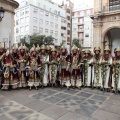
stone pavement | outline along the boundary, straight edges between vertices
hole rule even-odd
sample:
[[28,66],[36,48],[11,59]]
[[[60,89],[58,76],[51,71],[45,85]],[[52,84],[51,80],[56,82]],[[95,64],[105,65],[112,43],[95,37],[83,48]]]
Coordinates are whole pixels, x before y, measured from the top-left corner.
[[1,91],[0,89],[0,120],[120,120],[120,94],[116,95],[115,95],[111,93],[106,93],[105,91],[104,95],[101,91],[95,89],[93,90],[87,88],[80,90],[72,90],[74,89],[68,90],[64,89],[62,90],[59,88],[44,88],[46,89],[33,90],[29,91],[28,88],[26,91],[25,89],[8,91]]

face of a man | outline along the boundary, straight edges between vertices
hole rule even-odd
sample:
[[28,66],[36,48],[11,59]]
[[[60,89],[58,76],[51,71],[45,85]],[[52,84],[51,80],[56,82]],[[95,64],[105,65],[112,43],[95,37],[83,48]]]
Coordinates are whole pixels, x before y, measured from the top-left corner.
[[46,50],[42,49],[42,53],[46,52],[44,51]]
[[76,53],[78,51],[75,49],[74,48],[73,53]]
[[87,54],[86,52],[85,57],[88,57],[88,53]]
[[53,51],[52,54],[55,55],[55,51]]
[[36,52],[34,50],[33,55],[36,55]]
[[105,52],[105,55],[108,55],[109,53],[109,51],[107,49]]
[[120,51],[118,51],[116,52],[117,56],[120,56]]
[[96,49],[95,54],[99,54],[99,51],[97,50]]
[[62,49],[63,54],[65,51],[65,49]]

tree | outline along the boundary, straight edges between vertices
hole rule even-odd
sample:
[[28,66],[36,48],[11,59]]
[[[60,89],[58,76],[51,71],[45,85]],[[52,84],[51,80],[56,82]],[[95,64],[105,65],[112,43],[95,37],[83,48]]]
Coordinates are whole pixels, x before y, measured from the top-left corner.
[[52,45],[54,40],[55,39],[51,36],[48,36],[36,34],[32,34],[34,35],[29,36],[30,40],[30,45],[27,43],[26,43],[25,39],[27,38],[25,37],[20,40],[20,43],[24,44],[29,48],[31,48],[33,45],[33,43],[36,47],[38,43],[40,46],[44,44],[47,45]]
[[72,44],[78,46],[76,47],[81,48],[81,44],[79,43],[79,39],[75,38],[74,37],[73,42]]

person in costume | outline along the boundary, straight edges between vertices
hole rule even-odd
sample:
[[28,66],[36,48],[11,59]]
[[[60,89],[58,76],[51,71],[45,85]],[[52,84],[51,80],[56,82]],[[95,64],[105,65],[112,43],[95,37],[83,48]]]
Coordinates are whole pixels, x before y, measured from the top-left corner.
[[51,51],[51,58],[50,56],[51,60],[50,58],[49,70],[50,80],[50,84],[53,86],[51,87],[56,86],[56,80],[57,70],[58,64],[57,60],[57,56],[56,52],[57,52],[54,46]]
[[65,85],[67,86],[67,89],[69,89],[71,85],[70,74],[70,55],[67,54],[67,49],[64,45],[61,47],[60,60],[59,58],[60,68],[60,80],[62,88],[64,84]]
[[119,47],[117,48],[116,48],[115,52],[115,56],[113,62],[113,72],[114,70],[113,77],[112,85],[113,89],[113,92],[118,93],[116,92],[120,91],[120,47]]
[[104,88],[108,90],[106,91],[110,91],[111,83],[112,76],[111,78],[112,74],[111,70],[112,72],[111,68],[112,62],[112,58],[109,46],[105,46],[104,52],[101,63],[101,75],[102,79],[101,90],[104,90]]
[[101,59],[102,61],[101,51],[100,47],[95,47],[94,50],[93,64],[94,65],[93,68],[94,69],[93,76],[93,81],[92,82],[94,87],[99,88],[100,88],[102,82],[101,77]]
[[42,45],[40,51],[41,49],[41,56],[43,61],[42,64],[42,68],[44,68],[44,72],[43,81],[44,86],[47,86],[49,82],[48,75],[48,68],[49,60],[49,56],[46,51],[46,46],[44,45]]
[[11,74],[10,67],[11,67],[11,63],[12,59],[11,58],[9,49],[8,48],[3,58],[3,79],[2,88],[0,89],[4,90],[8,90],[11,86],[11,77],[10,79]]
[[26,71],[25,66],[26,68],[26,61],[27,63],[25,56],[26,48],[27,50],[26,46],[21,44],[22,45],[18,48],[19,52],[19,61],[18,59],[19,67],[19,79],[20,81],[19,88],[23,88],[22,87],[24,88],[27,87],[26,76]]
[[92,70],[93,58],[91,56],[91,51],[89,50],[84,50],[83,60],[84,62],[84,82],[83,80],[84,84],[84,87],[87,87],[85,86],[90,87],[92,85],[93,77],[92,78],[93,74],[93,68]]
[[80,89],[82,85],[81,81],[82,83],[81,79],[81,75],[80,68],[81,62],[80,64],[81,60],[80,62],[80,56],[78,55],[80,55],[77,47],[74,45],[72,48],[72,53],[71,60],[72,58],[71,63],[71,76],[72,80],[71,78],[71,83],[74,89],[76,86],[79,90]]

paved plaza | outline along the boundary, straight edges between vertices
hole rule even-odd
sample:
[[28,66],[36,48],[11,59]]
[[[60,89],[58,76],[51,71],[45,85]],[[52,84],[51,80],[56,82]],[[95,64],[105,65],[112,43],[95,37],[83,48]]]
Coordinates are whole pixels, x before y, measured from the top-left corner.
[[95,90],[88,89],[90,88],[85,88],[81,90],[77,90],[70,89],[72,90],[66,90],[65,87],[62,91],[60,88],[44,88],[46,89],[33,90],[29,91],[28,89],[15,90],[9,91],[0,91],[0,120],[120,120],[120,94],[116,95],[112,94],[114,93],[109,93],[105,92],[104,95],[101,91],[94,89]]

